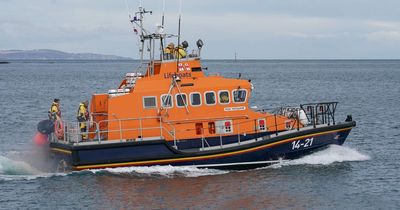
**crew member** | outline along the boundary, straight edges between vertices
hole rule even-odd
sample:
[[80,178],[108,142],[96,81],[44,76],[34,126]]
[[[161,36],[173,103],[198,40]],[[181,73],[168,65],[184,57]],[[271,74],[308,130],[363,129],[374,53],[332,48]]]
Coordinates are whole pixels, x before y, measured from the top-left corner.
[[179,59],[184,58],[185,58],[187,54],[185,50],[183,49],[182,45],[180,45],[176,48],[175,49],[175,56],[179,58]]
[[53,121],[59,120],[61,117],[60,103],[60,99],[55,98],[48,112],[49,119]]
[[79,123],[81,134],[82,132],[81,138],[82,136],[82,140],[86,140],[88,139],[87,130],[87,122],[89,118],[88,103],[87,99],[86,101],[80,103],[79,106],[77,114],[77,119]]
[[173,43],[169,43],[165,49],[164,52],[165,60],[169,60],[174,58],[174,45]]

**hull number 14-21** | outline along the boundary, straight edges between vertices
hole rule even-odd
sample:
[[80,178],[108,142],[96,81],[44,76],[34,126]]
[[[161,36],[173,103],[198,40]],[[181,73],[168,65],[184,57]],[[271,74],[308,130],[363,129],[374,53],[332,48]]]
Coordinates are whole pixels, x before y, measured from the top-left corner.
[[308,138],[304,140],[300,140],[294,141],[292,143],[292,150],[303,148],[306,148],[312,146],[313,142],[313,138]]

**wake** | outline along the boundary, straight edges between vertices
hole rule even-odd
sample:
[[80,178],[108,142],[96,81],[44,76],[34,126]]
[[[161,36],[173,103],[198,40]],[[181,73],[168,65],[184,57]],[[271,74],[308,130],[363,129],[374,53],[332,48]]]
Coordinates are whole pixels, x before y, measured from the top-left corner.
[[217,175],[229,173],[229,171],[225,170],[210,169],[204,168],[197,168],[193,166],[172,166],[169,165],[165,166],[151,166],[129,167],[112,168],[100,169],[96,169],[86,170],[96,174],[106,172],[114,174],[134,174],[143,176],[144,175],[151,176],[176,177],[197,177],[204,176]]
[[[81,175],[89,174],[90,175],[129,175],[139,177],[165,177],[169,178],[180,177],[195,177],[217,175],[225,174],[232,172],[225,170],[210,169],[204,168],[200,169],[193,166],[151,166],[129,167],[98,169],[93,169],[81,171],[65,173],[47,173],[38,170],[22,160],[14,160],[5,156],[0,155],[0,180],[28,180],[40,178],[46,178],[56,176]],[[332,145],[325,149],[295,160],[283,160],[279,163],[261,169],[280,168],[284,166],[303,165],[330,165],[334,163],[360,161],[365,161],[370,159],[371,157],[354,149],[344,146]]]

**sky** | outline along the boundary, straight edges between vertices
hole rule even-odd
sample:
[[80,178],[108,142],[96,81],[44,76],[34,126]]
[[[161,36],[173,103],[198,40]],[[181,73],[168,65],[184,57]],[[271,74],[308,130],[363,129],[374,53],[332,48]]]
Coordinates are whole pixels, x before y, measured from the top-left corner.
[[[236,51],[238,59],[400,59],[400,0],[200,0],[182,0],[182,23],[181,28],[182,40],[188,40],[191,50],[195,45],[195,41],[200,38],[205,42],[201,57],[208,59],[233,59]],[[51,49],[77,53],[86,52],[117,55],[138,58],[138,40],[129,21],[129,15],[135,12],[139,3],[137,0],[0,0],[0,50],[19,49]],[[166,33],[177,34],[179,8],[179,0],[165,0]],[[155,31],[156,25],[161,22],[162,0],[143,0],[143,7],[154,12],[146,20],[148,29]]]

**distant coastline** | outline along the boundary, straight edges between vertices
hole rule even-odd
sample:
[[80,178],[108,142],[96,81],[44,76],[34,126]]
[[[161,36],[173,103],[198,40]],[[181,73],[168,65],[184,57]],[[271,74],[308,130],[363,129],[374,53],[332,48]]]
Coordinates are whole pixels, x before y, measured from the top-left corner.
[[35,50],[0,50],[0,62],[7,62],[15,60],[43,60],[41,61],[50,60],[133,60],[132,58],[113,55],[98,54],[92,53],[70,53],[56,50],[44,49],[39,49]]
[[[56,50],[44,49],[38,49],[36,50],[0,50],[0,64],[7,64],[13,62],[43,62],[49,62],[76,61],[89,61],[87,62],[96,61],[139,61],[133,58],[120,56],[112,55],[89,53],[70,53]],[[396,58],[330,58],[241,58],[236,60],[232,58],[204,58],[201,60],[208,61],[219,61],[238,62],[242,61],[246,62],[253,61],[364,61],[368,60],[385,61],[396,61],[400,59]]]

